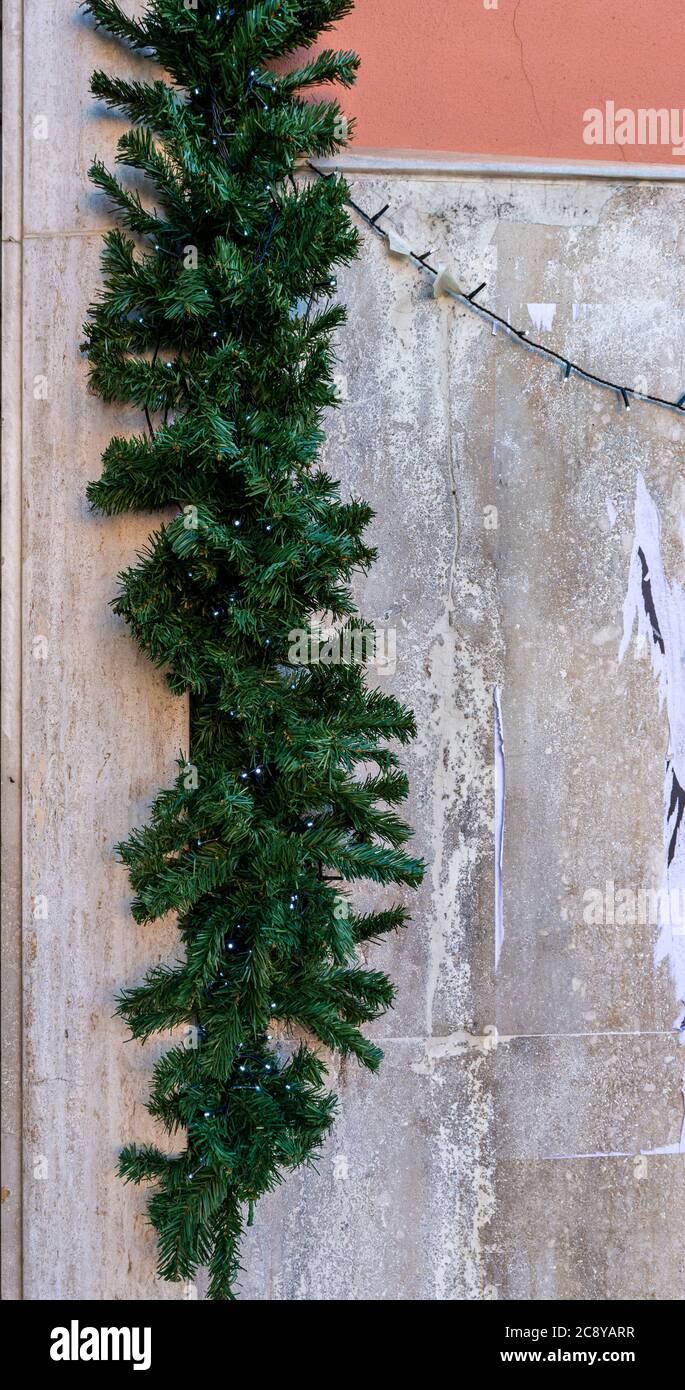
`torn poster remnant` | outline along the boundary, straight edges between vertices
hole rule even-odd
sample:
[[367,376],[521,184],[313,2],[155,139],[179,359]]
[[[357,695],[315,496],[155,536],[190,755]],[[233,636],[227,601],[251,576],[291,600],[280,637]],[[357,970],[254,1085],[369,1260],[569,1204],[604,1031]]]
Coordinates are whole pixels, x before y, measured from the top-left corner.
[[[643,475],[638,473],[635,509],[635,532],[631,558],[628,587],[623,612],[623,635],[619,652],[619,662],[623,660],[636,624],[638,641],[647,641],[651,655],[652,669],[658,681],[660,708],[666,707],[668,723],[668,745],[665,767],[664,794],[664,867],[659,903],[659,934],[655,947],[655,963],[668,962],[678,1000],[685,1005],[685,923],[682,912],[673,912],[671,905],[685,901],[685,594],[677,580],[667,580],[663,565],[659,511],[648,490]],[[685,1120],[680,1142],[680,1152],[685,1152]]]
[[503,726],[500,688],[494,685],[493,691],[494,725],[494,782],[495,804],[494,830],[495,852],[495,970],[497,968],[504,937],[503,870],[503,859],[506,787]]
[[552,330],[557,307],[555,303],[528,303],[527,307],[529,315],[534,326],[537,331],[544,331],[548,332]]

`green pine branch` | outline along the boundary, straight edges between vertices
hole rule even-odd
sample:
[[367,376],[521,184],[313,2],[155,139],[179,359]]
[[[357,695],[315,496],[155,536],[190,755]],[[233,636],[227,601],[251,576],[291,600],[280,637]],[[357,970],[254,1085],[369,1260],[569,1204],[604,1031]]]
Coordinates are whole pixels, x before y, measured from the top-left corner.
[[[262,3],[150,0],[144,15],[131,19],[114,0],[88,0],[84,7],[98,26],[161,67],[154,82],[96,71],[92,94],[134,125],[119,137],[115,173],[96,157],[90,175],[118,220],[104,238],[101,288],[84,329],[91,388],[103,398],[143,412],[139,432],[112,436],[87,499],[102,514],[175,508],[123,571],[113,607],[174,692],[190,696],[191,741],[173,784],[156,795],[147,825],[133,832],[119,850],[134,892],[132,916],[144,924],[174,913],[178,924],[178,959],[154,965],[143,979],[125,982],[116,1007],[133,1038],[175,1033],[175,1040],[153,1066],[148,1109],[177,1150],[128,1145],[119,1156],[123,1179],[153,1185],[148,1214],[157,1234],[160,1277],[185,1281],[207,1265],[212,1299],[234,1299],[240,1271],[240,1240],[258,1201],[299,1164],[313,1164],[334,1119],[336,1102],[326,1085],[326,1049],[352,1056],[375,1072],[383,1053],[364,1031],[393,1005],[394,989],[385,974],[364,964],[358,950],[406,924],[404,903],[358,914],[344,888],[356,881],[415,888],[424,866],[406,851],[411,832],[398,813],[409,787],[393,747],[415,736],[414,716],[389,693],[370,686],[359,657],[369,632],[350,595],[350,580],[377,558],[364,536],[373,514],[366,501],[341,498],[339,484],[318,466],[326,410],[336,406],[334,336],[346,318],[336,296],[335,270],[355,257],[359,239],[347,215],[344,179],[297,179],[299,156],[335,153],[345,141],[337,101],[306,99],[310,87],[354,81],[357,56],[327,49],[284,72],[271,64],[308,48],[352,9],[350,0],[266,0]],[[340,636],[340,657],[332,663],[296,657],[299,638],[333,622]]]

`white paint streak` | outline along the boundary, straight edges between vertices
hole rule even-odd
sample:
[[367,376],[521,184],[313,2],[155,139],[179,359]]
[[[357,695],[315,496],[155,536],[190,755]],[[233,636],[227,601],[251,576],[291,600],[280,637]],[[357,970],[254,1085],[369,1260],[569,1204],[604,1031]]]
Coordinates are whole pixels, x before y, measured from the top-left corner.
[[[655,947],[655,964],[668,961],[678,1000],[685,1002],[685,926],[680,912],[671,908],[685,899],[685,831],[682,824],[672,847],[677,815],[676,788],[685,788],[685,592],[676,580],[669,582],[665,574],[661,550],[661,525],[659,511],[649,493],[643,475],[639,472],[637,480],[634,539],[631,558],[628,588],[623,611],[623,636],[619,651],[619,663],[623,660],[635,627],[638,641],[647,641],[651,653],[652,669],[658,681],[660,710],[666,705],[669,738],[664,784],[664,842],[666,851],[659,903],[659,934]],[[653,606],[650,614],[645,601],[644,587],[648,584]],[[678,1151],[685,1152],[685,1118]]]
[[642,1149],[638,1151],[604,1151],[573,1153],[559,1153],[543,1155],[543,1161],[565,1161],[591,1159],[634,1158],[664,1155],[677,1155],[682,1152],[682,1148],[677,1144],[672,1144],[650,1149]]
[[[440,1017],[445,1006],[454,1019],[463,1019],[469,1014],[472,985],[466,951],[461,949],[466,926],[463,904],[469,901],[479,858],[479,847],[493,831],[484,786],[484,770],[481,742],[473,731],[490,728],[491,687],[486,683],[481,652],[460,630],[457,616],[465,604],[477,602],[477,592],[462,578],[459,561],[460,518],[452,425],[450,381],[453,368],[450,351],[448,315],[442,315],[443,369],[441,398],[444,402],[453,530],[451,553],[445,552],[447,571],[440,608],[430,631],[428,655],[422,678],[422,691],[430,713],[421,721],[414,751],[416,758],[433,763],[431,807],[431,915],[426,972],[426,1036],[444,1032]],[[472,818],[467,829],[461,823],[458,808],[467,803],[478,808],[479,815]]]
[[528,312],[534,327],[539,331],[551,331],[556,313],[556,303],[527,303]]
[[612,499],[607,494],[605,501],[610,530],[612,529],[616,521],[618,513],[617,514],[617,509]]
[[493,690],[494,726],[494,780],[495,802],[494,832],[495,848],[495,969],[497,969],[504,936],[503,867],[506,785],[503,725],[500,688],[496,685]]
[[572,1153],[558,1153],[543,1155],[543,1161],[565,1161],[585,1159],[596,1159],[623,1158],[634,1157],[634,1154],[626,1151],[596,1151],[592,1152]]
[[[424,1053],[421,1059],[411,1064],[411,1069],[415,1074],[434,1077],[436,1063],[461,1056],[466,1053],[477,1053],[488,1054],[498,1047],[498,1033],[495,1025],[486,1025],[482,1034],[474,1034],[467,1031],[458,1031],[443,1037],[427,1037],[422,1040]],[[436,1078],[441,1086],[445,1079],[444,1075],[438,1072]]]

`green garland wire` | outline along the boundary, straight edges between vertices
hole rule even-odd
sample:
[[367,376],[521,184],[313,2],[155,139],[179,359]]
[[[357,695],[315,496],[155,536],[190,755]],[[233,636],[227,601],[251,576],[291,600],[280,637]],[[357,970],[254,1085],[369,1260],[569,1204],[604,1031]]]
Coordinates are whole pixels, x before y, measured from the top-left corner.
[[118,1011],[137,1040],[185,1026],[190,1038],[169,1049],[154,1066],[149,1112],[186,1145],[180,1154],[131,1145],[121,1153],[120,1173],[126,1180],[154,1182],[148,1216],[157,1233],[161,1278],[191,1281],[199,1266],[208,1266],[210,1298],[234,1298],[244,1220],[285,1171],[312,1160],[331,1126],[337,1099],[326,1090],[321,1044],[376,1070],[383,1052],[359,1030],[390,1007],[394,990],[385,974],[361,966],[358,949],[405,923],[402,905],[361,915],[337,886],[360,879],[417,886],[424,866],[403,849],[411,832],[393,810],[407,795],[407,780],[388,742],[406,744],[415,732],[413,715],[393,698],[367,686],[360,663],[298,665],[290,659],[290,638],[322,613],[349,634],[366,630],[347,587],[355,569],[366,570],[376,556],[362,538],[373,512],[362,500],[340,501],[338,484],[317,466],[324,410],[336,404],[331,338],[345,319],[331,271],[355,256],[358,236],[348,220],[344,179],[297,183],[293,172],[301,155],[333,155],[343,144],[344,123],[337,101],[304,100],[306,89],[328,82],[353,83],[358,63],[354,53],[327,51],[278,76],[273,63],[308,46],[352,9],[351,0],[271,0],[258,4],[152,0],[141,18],[129,18],[114,0],[85,0],[95,23],[162,68],[156,81],[127,81],[95,71],[91,92],[135,123],[118,141],[117,163],[134,172],[122,181],[96,160],[90,177],[115,207],[121,227],[104,236],[102,291],[85,327],[91,386],[105,401],[131,404],[145,413],[146,429],[135,437],[114,436],[104,452],[102,477],[87,488],[91,506],[106,514],[176,506],[177,516],[154,532],[136,563],[122,574],[114,607],[175,693],[190,698],[191,744],[174,785],[156,796],[149,823],[118,848],[135,892],[132,914],[142,924],[175,912],[184,949],[181,963],[157,966],[119,998]]

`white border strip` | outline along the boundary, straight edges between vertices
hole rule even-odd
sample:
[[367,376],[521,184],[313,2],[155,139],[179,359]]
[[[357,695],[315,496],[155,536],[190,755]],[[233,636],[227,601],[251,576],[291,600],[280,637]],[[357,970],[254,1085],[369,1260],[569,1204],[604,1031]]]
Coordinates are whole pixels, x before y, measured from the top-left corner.
[[439,177],[555,178],[562,179],[583,178],[628,181],[656,181],[685,182],[685,168],[674,164],[640,164],[623,162],[542,160],[525,158],[502,158],[458,153],[402,150],[376,150],[361,148],[342,152],[334,158],[315,160],[318,167],[348,174],[367,175],[400,174],[408,176]]

